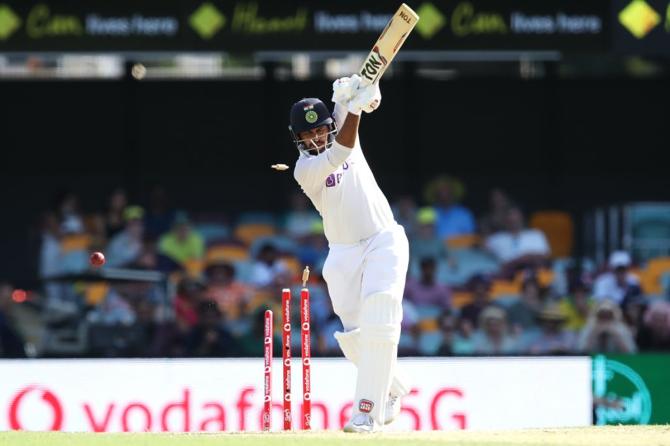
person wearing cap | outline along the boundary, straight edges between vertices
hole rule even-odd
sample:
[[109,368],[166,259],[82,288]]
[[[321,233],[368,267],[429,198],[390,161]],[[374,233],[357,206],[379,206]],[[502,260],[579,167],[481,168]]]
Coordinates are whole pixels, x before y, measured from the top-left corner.
[[629,254],[624,251],[615,251],[610,255],[609,262],[609,268],[610,270],[598,276],[594,283],[594,298],[599,301],[606,299],[611,300],[618,304],[622,304],[626,298],[642,294],[639,281],[637,277],[629,271],[632,262]]
[[426,185],[425,197],[428,202],[433,204],[437,213],[436,229],[438,237],[443,241],[456,237],[475,233],[475,220],[470,210],[459,204],[464,194],[464,187],[461,181],[455,178],[448,176],[439,176]]
[[518,343],[516,339],[509,334],[507,320],[505,310],[491,304],[480,313],[479,322],[480,329],[476,331],[473,337],[473,348],[475,354],[486,355],[503,355],[519,353]]
[[415,235],[410,244],[410,256],[415,261],[422,258],[429,257],[435,258],[438,261],[446,257],[446,248],[436,233],[437,211],[431,207],[424,207],[419,209],[416,215],[416,228]]
[[176,214],[172,224],[172,228],[170,232],[162,236],[159,241],[159,251],[176,262],[182,264],[190,260],[200,260],[204,257],[205,245],[202,236],[192,229],[188,215],[183,211]]
[[553,303],[545,306],[538,315],[538,319],[540,327],[540,331],[536,338],[532,340],[528,349],[528,353],[535,355],[552,355],[569,354],[574,351],[575,341],[574,333],[565,329],[566,318],[557,303]]
[[629,329],[623,321],[622,311],[616,303],[610,300],[605,299],[598,302],[592,311],[586,325],[579,335],[577,343],[577,351],[584,354],[599,353],[635,353],[637,349],[633,336]]
[[127,206],[123,212],[123,219],[125,223],[124,229],[112,237],[106,249],[107,265],[113,267],[119,267],[126,266],[136,261],[142,252],[144,228],[143,220],[144,216],[144,209],[139,206]]

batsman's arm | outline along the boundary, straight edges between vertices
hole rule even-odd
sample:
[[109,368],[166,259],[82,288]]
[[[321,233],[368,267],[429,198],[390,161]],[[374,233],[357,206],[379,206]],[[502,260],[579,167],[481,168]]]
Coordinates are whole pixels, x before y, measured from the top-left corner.
[[336,142],[342,146],[351,149],[355,146],[360,120],[360,116],[349,112],[346,117],[342,126],[339,130],[336,138]]

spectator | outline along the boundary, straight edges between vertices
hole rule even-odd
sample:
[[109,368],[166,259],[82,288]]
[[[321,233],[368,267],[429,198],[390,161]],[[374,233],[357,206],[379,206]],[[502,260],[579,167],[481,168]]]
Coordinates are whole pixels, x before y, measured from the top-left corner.
[[260,249],[258,253],[257,258],[253,266],[251,278],[251,283],[260,288],[269,288],[273,291],[283,288],[288,284],[289,278],[289,271],[285,263],[280,260],[278,251],[276,247],[269,243],[265,243]]
[[434,258],[426,257],[421,260],[420,265],[420,275],[419,279],[409,278],[405,289],[405,297],[418,306],[427,305],[433,305],[445,309],[451,308],[451,291],[446,285],[438,283],[436,279],[436,262]]
[[457,317],[449,310],[443,311],[438,320],[440,331],[442,335],[442,340],[437,352],[437,356],[452,356],[454,353],[455,346],[458,329]]
[[638,333],[637,339],[640,350],[645,351],[670,351],[670,302],[659,300],[651,303],[643,317],[643,324]]
[[537,318],[544,304],[544,292],[536,278],[533,276],[525,279],[522,284],[520,299],[515,302],[509,307],[507,312],[510,323],[517,334],[522,330],[533,329],[537,327]]
[[126,192],[121,187],[112,192],[109,198],[108,207],[105,216],[105,229],[108,240],[124,229],[126,221],[124,213],[128,205]]
[[429,202],[434,204],[437,214],[436,228],[438,237],[442,240],[447,240],[453,237],[475,233],[475,222],[472,213],[466,208],[458,204],[464,193],[462,183],[454,178],[444,176],[434,180],[428,185],[426,193]]
[[590,297],[588,285],[582,280],[578,280],[570,286],[570,294],[559,301],[559,308],[565,320],[565,328],[570,331],[576,332],[580,331],[586,323],[590,312],[593,306],[592,301]]
[[524,215],[518,207],[512,207],[507,210],[504,230],[488,237],[486,241],[486,247],[495,257],[505,264],[504,268],[509,271],[514,271],[522,267],[542,265],[546,262],[550,253],[550,249],[546,237],[542,231],[535,229],[528,229],[524,227]]
[[480,231],[485,237],[495,233],[505,230],[506,224],[505,224],[507,212],[513,206],[509,196],[501,189],[495,188],[491,190],[489,197],[489,208],[487,212],[481,220],[480,227]]
[[285,226],[286,234],[290,237],[298,239],[310,235],[312,231],[314,223],[321,221],[320,215],[313,210],[308,198],[303,192],[296,192],[291,197],[291,209],[286,216]]
[[417,208],[416,203],[413,197],[409,195],[404,195],[399,197],[392,207],[393,212],[396,222],[402,226],[403,226],[407,235],[411,240],[415,235],[417,220],[416,222]]
[[90,323],[110,326],[115,325],[121,325],[128,326],[133,324],[136,319],[136,315],[133,309],[126,299],[114,288],[110,287],[103,299],[95,308],[87,314],[87,318]]
[[574,333],[566,330],[565,325],[566,319],[557,304],[550,304],[541,311],[538,316],[540,328],[539,336],[532,342],[528,350],[530,354],[539,355],[565,355],[573,352],[575,341]]
[[473,338],[473,349],[475,354],[488,355],[515,354],[519,352],[517,341],[508,332],[506,317],[505,312],[502,308],[495,306],[489,306],[481,312],[479,324],[481,328],[474,333]]
[[177,293],[174,301],[175,309],[175,313],[177,328],[180,332],[185,333],[194,328],[199,322],[198,306],[205,300],[203,292],[205,288],[203,284],[199,281],[191,279],[183,279],[179,284],[177,288]]
[[83,229],[83,221],[81,215],[79,203],[79,198],[74,194],[70,192],[65,192],[60,200],[58,211],[61,224],[69,220],[69,225],[76,225]]
[[623,321],[621,310],[615,303],[609,300],[600,300],[592,311],[586,324],[579,337],[577,344],[577,350],[582,353],[635,353],[637,349],[631,333],[629,329]]
[[42,241],[40,249],[39,278],[44,278],[58,275],[60,271],[60,262],[61,258],[60,243],[60,233],[58,220],[55,214],[51,213],[46,213],[42,220]]
[[472,301],[461,308],[460,319],[461,328],[469,332],[477,328],[481,311],[489,305],[490,297],[490,281],[486,276],[479,274],[473,277],[469,282],[468,287],[471,291],[473,297]]
[[432,257],[439,260],[446,258],[446,250],[443,241],[438,238],[436,234],[435,226],[437,219],[437,213],[434,208],[424,207],[419,210],[416,215],[416,236],[411,240],[410,247],[410,252],[412,259],[420,259],[426,257]]
[[184,265],[187,261],[194,260],[201,260],[204,255],[204,251],[205,247],[203,238],[195,231],[191,227],[189,219],[185,212],[180,212],[176,214],[171,231],[160,238],[159,245],[160,252],[180,264]]
[[208,279],[208,286],[205,293],[207,297],[213,300],[227,320],[236,320],[241,317],[246,305],[250,300],[253,293],[253,289],[247,285],[235,279],[236,273],[235,267],[229,263],[222,263],[209,265],[205,272]]
[[10,307],[15,304],[12,300],[13,287],[8,283],[0,283],[0,358],[21,358],[25,357],[24,343],[19,333],[15,328],[10,313]]
[[218,308],[214,302],[207,301],[199,302],[198,309],[198,317],[199,321],[197,325],[193,327],[186,341],[187,350],[192,356],[199,357],[224,357],[237,355],[237,345],[235,340],[228,331],[224,328],[221,314]]
[[610,255],[609,262],[609,271],[602,274],[597,277],[594,283],[594,298],[599,301],[604,300],[610,300],[618,304],[622,304],[625,298],[640,295],[641,290],[638,278],[629,271],[631,264],[631,259],[629,254],[624,251],[615,251]]
[[123,219],[125,222],[125,228],[114,236],[111,240],[106,250],[107,264],[112,267],[119,267],[126,266],[137,261],[143,252],[143,245],[144,223],[143,225],[144,212],[143,208],[136,206],[129,206],[123,212]]
[[305,265],[309,265],[315,270],[321,270],[328,254],[328,242],[324,235],[323,223],[320,219],[313,222],[309,233],[301,238],[301,242],[298,246],[296,254],[301,264]]

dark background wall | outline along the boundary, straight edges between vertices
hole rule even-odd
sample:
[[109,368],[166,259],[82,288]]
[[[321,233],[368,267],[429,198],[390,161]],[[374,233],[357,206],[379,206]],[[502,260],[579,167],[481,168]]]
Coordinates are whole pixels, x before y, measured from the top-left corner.
[[[306,96],[330,97],[330,81],[217,81],[139,82],[127,81],[35,82],[0,82],[0,109],[2,160],[0,167],[0,201],[3,205],[0,226],[0,277],[31,277],[35,242],[28,244],[41,212],[52,206],[57,192],[68,189],[80,194],[85,210],[101,210],[112,187],[125,186],[136,200],[141,200],[153,184],[162,184],[169,192],[175,206],[195,210],[219,210],[232,213],[252,209],[283,210],[288,194],[297,188],[290,174],[274,172],[268,166],[279,161],[292,165],[297,153],[287,136],[287,111],[293,101]],[[463,179],[467,187],[466,203],[476,211],[483,209],[489,188],[504,186],[529,209],[558,207],[578,214],[596,205],[633,200],[670,200],[664,153],[668,148],[670,89],[668,82],[618,79],[529,81],[477,79],[443,82],[410,77],[383,81],[383,106],[373,115],[364,117],[361,129],[362,145],[381,185],[389,197],[409,192],[420,198],[423,184],[435,174],[450,173]]]

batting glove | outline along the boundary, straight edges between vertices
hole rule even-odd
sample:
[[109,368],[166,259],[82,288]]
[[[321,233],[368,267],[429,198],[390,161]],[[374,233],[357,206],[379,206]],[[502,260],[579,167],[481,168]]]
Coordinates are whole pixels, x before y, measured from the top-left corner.
[[371,113],[378,108],[381,102],[381,92],[378,83],[374,83],[357,90],[354,95],[348,103],[348,111],[353,114],[360,115],[362,111],[367,113]]
[[360,75],[355,74],[350,77],[343,77],[334,81],[333,86],[332,102],[346,106],[355,94],[361,81]]

